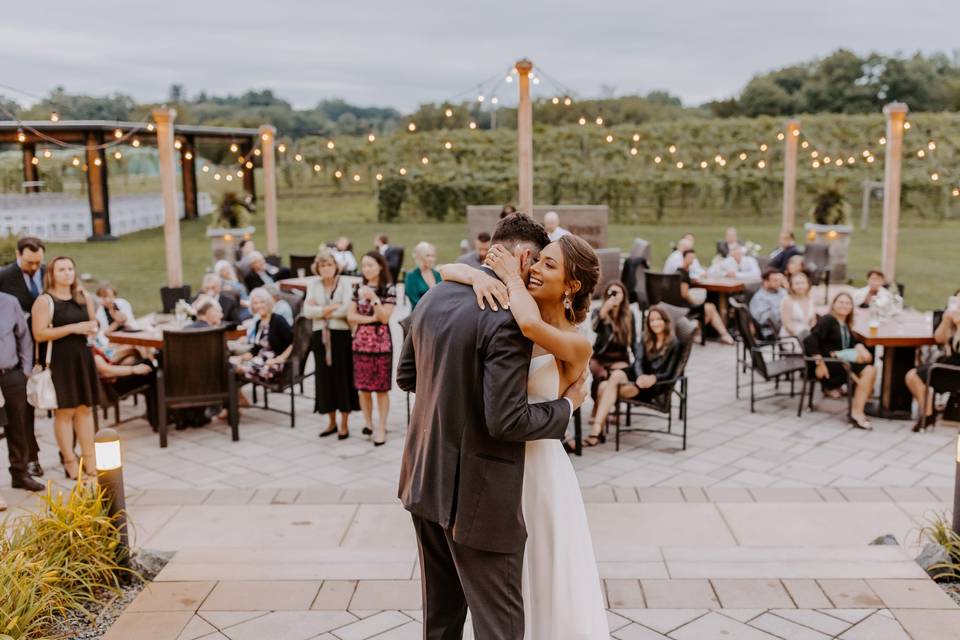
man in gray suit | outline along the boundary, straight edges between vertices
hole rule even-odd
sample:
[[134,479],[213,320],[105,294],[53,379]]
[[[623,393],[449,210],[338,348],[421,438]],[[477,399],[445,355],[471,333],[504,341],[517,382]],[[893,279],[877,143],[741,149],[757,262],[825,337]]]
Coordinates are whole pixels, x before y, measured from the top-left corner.
[[[522,640],[524,632],[521,574],[526,533],[521,508],[525,441],[563,437],[572,412],[583,402],[586,392],[582,377],[556,401],[528,405],[526,384],[533,344],[523,336],[508,309],[480,311],[472,287],[442,281],[418,305],[398,363],[397,381],[400,388],[417,394],[407,433],[400,477],[399,497],[412,515],[419,546],[422,579],[425,639],[436,640],[460,639],[469,606],[477,640]],[[503,245],[519,259],[523,277],[548,241],[544,228],[524,214],[513,214],[499,222],[491,242]]]

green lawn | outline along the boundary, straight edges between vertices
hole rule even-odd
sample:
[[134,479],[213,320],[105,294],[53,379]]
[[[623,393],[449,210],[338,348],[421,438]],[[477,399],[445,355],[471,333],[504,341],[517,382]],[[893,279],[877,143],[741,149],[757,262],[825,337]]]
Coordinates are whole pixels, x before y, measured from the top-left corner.
[[[436,244],[441,262],[455,257],[466,232],[466,223],[411,223],[381,224],[376,221],[376,196],[361,191],[341,192],[332,189],[304,191],[281,190],[279,196],[279,235],[282,255],[314,252],[319,244],[343,234],[353,239],[358,255],[371,246],[374,235],[381,231],[389,234],[391,241],[408,247],[407,266],[412,266],[411,248],[423,238]],[[51,245],[50,253],[74,256],[82,273],[89,273],[94,281],[110,279],[140,314],[159,309],[158,288],[164,284],[165,274],[162,228],[125,236],[111,243],[72,243]],[[960,220],[933,226],[905,226],[900,233],[899,280],[906,284],[907,304],[926,309],[944,306],[946,299],[960,284],[956,247],[960,236]],[[629,250],[634,237],[643,237],[652,243],[654,265],[661,265],[669,249],[668,243],[687,230],[697,233],[702,260],[711,258],[713,243],[731,223],[738,227],[741,239],[762,243],[765,251],[773,248],[779,224],[777,216],[761,221],[754,215],[743,215],[744,223],[734,215],[697,222],[691,212],[689,222],[673,221],[656,225],[610,225],[608,245]],[[183,265],[186,281],[196,287],[204,271],[211,265],[210,243],[205,235],[207,220],[185,222],[181,226]],[[865,270],[879,265],[881,238],[878,218],[867,231],[856,230],[851,242],[849,272],[856,282],[863,281]],[[255,217],[257,246],[265,248],[261,213]]]

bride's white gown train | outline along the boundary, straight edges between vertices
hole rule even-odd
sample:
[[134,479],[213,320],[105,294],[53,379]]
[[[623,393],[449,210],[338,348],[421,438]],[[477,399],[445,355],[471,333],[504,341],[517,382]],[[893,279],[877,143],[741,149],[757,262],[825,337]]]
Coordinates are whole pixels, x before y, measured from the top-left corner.
[[[528,536],[524,557],[522,587],[525,615],[525,640],[606,640],[610,637],[598,571],[580,487],[571,461],[559,440],[540,440],[526,443],[522,505]],[[549,353],[532,358],[528,380],[529,403],[556,400],[559,396],[560,374],[555,358]]]

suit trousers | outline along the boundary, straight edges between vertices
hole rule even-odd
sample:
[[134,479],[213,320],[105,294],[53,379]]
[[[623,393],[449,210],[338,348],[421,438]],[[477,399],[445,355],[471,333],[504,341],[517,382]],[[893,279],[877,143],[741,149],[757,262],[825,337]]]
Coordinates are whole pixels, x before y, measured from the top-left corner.
[[8,446],[9,468],[11,475],[17,475],[26,474],[27,464],[33,459],[32,436],[33,415],[34,411],[33,407],[28,404],[26,393],[26,377],[20,369],[13,369],[0,376],[0,390],[3,394],[5,402],[4,409],[7,419],[7,423],[4,427]]
[[424,640],[461,640],[466,616],[469,607],[476,640],[524,640],[524,615],[521,583],[523,563],[523,552],[505,554],[490,552],[464,546],[454,541],[451,532],[434,523],[412,515],[418,542],[423,595]]

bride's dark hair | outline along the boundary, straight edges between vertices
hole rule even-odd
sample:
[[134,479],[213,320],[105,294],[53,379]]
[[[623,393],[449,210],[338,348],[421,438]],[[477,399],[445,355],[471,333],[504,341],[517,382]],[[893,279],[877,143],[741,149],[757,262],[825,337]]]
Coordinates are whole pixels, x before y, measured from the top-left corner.
[[581,286],[569,299],[569,305],[564,301],[565,315],[570,322],[578,324],[584,321],[589,311],[593,292],[598,282],[600,273],[598,258],[594,250],[584,239],[572,234],[568,234],[561,237],[557,242],[561,249],[563,257],[566,283],[572,286],[576,281]]

